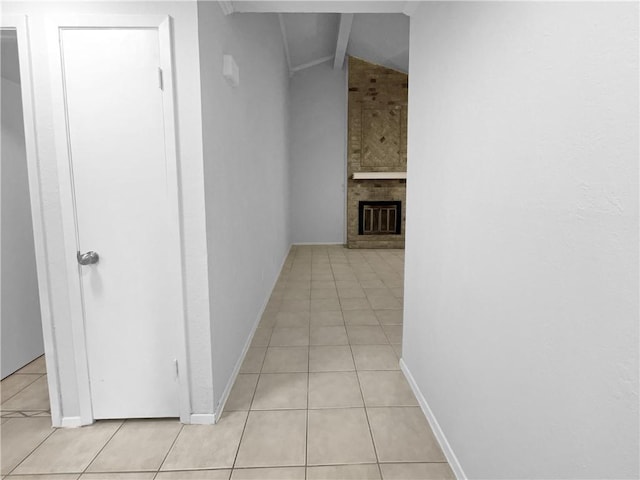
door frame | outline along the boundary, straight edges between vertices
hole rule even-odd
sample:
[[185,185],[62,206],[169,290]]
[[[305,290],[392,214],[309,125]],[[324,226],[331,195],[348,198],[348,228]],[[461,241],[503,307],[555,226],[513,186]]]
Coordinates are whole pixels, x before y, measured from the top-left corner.
[[33,82],[27,15],[2,14],[0,18],[0,30],[16,30],[21,90],[27,167],[32,226],[33,228],[38,290],[39,294],[41,315],[51,414],[53,425],[62,425],[63,421],[60,393],[60,382],[58,366],[57,348],[55,340],[51,301],[49,259],[46,243],[46,231],[44,219],[37,140],[37,131],[35,119]]
[[92,424],[94,420],[93,415],[81,280],[76,257],[78,242],[67,111],[60,35],[62,30],[83,28],[100,29],[119,29],[124,28],[157,29],[159,38],[160,67],[163,72],[163,101],[165,148],[170,203],[171,235],[168,240],[175,255],[171,260],[171,275],[176,278],[176,306],[179,313],[176,344],[178,366],[179,416],[182,423],[189,423],[191,415],[184,292],[183,253],[181,234],[179,172],[174,102],[174,84],[171,17],[164,15],[66,15],[51,17],[46,24],[47,43],[50,47],[50,68],[52,84],[52,101],[54,120],[54,131],[60,191],[62,226],[64,234],[65,256],[78,391],[79,409],[78,425]]

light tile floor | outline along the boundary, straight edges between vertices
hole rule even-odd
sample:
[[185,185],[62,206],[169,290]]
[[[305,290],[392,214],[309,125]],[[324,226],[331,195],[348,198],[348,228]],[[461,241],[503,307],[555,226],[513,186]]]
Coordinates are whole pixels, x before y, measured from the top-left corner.
[[1,473],[8,479],[158,480],[271,479],[452,479],[453,475],[399,367],[402,333],[402,278],[404,251],[398,250],[349,250],[339,246],[293,246],[269,301],[218,425],[213,426],[181,425],[175,420],[102,421],[81,429],[51,429],[44,358],[36,360],[2,382]]

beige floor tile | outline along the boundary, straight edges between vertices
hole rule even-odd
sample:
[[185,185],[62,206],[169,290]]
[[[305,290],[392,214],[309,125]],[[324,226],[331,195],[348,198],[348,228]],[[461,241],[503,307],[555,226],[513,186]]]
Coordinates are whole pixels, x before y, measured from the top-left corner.
[[372,442],[365,412],[362,408],[309,410],[308,426],[307,465],[327,465],[376,462],[376,457]]
[[260,377],[251,408],[253,410],[303,409],[307,409],[307,397],[308,377],[307,373],[284,373],[266,374],[262,373]]
[[402,288],[403,286],[403,280],[401,276],[397,276],[393,275],[395,276],[391,276],[384,278],[384,282],[386,286],[392,289],[397,288]]
[[309,408],[313,409],[322,408],[330,408],[363,407],[363,402],[357,376],[355,372],[322,372],[320,373],[310,373],[309,378]]
[[339,325],[337,326],[312,326],[310,333],[310,345],[348,345],[348,340],[347,333],[344,326]]
[[399,325],[383,325],[382,327],[390,343],[402,343],[403,326]]
[[249,416],[236,461],[235,467],[300,466],[304,466],[305,462],[306,434],[306,410],[283,410],[281,411],[251,411]]
[[310,297],[310,288],[291,288],[284,291],[282,296],[283,300],[309,299]]
[[340,304],[338,298],[329,298],[327,299],[312,299],[310,304],[310,308],[312,312],[341,311]]
[[92,425],[80,428],[70,429],[58,429],[51,435],[28,457],[14,470],[14,474],[65,473],[82,473],[89,464],[123,423],[119,421],[99,421]]
[[364,464],[360,465],[343,465],[307,467],[307,480],[381,480],[380,472],[377,464]]
[[344,325],[343,315],[341,311],[333,311],[329,312],[311,312],[311,319],[310,323],[312,327],[315,326],[335,326]]
[[350,289],[362,289],[359,282],[356,277],[355,279],[349,280],[336,280],[335,285],[339,292],[339,296],[343,296],[340,292],[340,291]]
[[230,480],[305,480],[305,467],[293,467],[275,468],[260,468],[234,469]]
[[0,430],[1,439],[0,460],[0,474],[7,474],[25,458],[46,438],[54,432],[51,426],[51,419],[47,417],[39,417],[37,418],[15,418],[7,420],[2,426]]
[[392,291],[393,296],[399,299],[402,299],[404,295],[404,289],[401,287],[394,287],[389,289]]
[[183,426],[178,421],[173,420],[129,420],[121,427],[87,469],[88,472],[116,472],[155,471],[159,469],[166,455]]
[[352,269],[357,275],[360,280],[368,280],[377,279],[378,277],[372,267],[371,267],[366,260],[359,263],[352,263]]
[[253,398],[259,375],[257,374],[239,374],[236,379],[229,396],[224,407],[224,411],[249,410]]
[[380,287],[374,287],[364,288],[366,294],[368,298],[375,297],[388,297],[392,296],[391,291],[383,285]]
[[19,411],[40,410],[48,410],[50,407],[47,380],[47,376],[40,376],[37,380],[21,390],[2,404],[0,408],[3,410]]
[[378,279],[371,279],[369,280],[361,280],[360,282],[362,287],[365,288],[384,288],[386,287],[382,280]]
[[247,351],[247,353],[243,362],[240,369],[240,373],[260,373],[264,360],[267,349],[266,347],[250,347]]
[[402,325],[403,321],[403,314],[402,310],[375,310],[374,312],[378,319],[380,324],[385,325]]
[[272,328],[275,326],[276,322],[276,317],[277,313],[276,311],[272,311],[268,312],[264,311],[266,312],[263,314],[259,324],[259,328]]
[[265,347],[269,345],[269,343],[273,329],[265,327],[258,327],[255,331],[252,341],[251,346],[254,347]]
[[336,283],[341,282],[357,283],[358,282],[357,277],[353,272],[349,271],[335,271],[334,269],[334,278],[336,279]]
[[309,352],[309,371],[312,372],[350,371],[355,370],[351,350],[349,346],[311,346]]
[[86,473],[80,476],[80,480],[153,480],[157,472],[127,472],[125,473]]
[[20,369],[15,373],[24,374],[47,374],[46,368],[45,357],[46,356],[42,355]]
[[402,309],[402,303],[396,298],[390,295],[388,296],[374,296],[368,297],[371,307],[375,310],[398,310]]
[[366,298],[342,298],[340,301],[342,310],[345,311],[361,310],[365,310],[370,309],[370,304]]
[[[329,268],[328,270],[316,271],[319,269],[314,269],[312,272],[312,289],[314,286],[314,282],[332,282],[335,288],[335,284],[333,276]],[[316,288],[321,288],[320,286]]]
[[283,285],[285,291],[305,289],[310,289],[311,284],[309,268],[308,266],[305,266],[304,271],[300,270],[301,275],[299,277],[294,270],[292,273],[294,273],[294,279],[293,277],[287,280]]
[[422,412],[419,407],[380,407],[378,408],[367,408],[369,420],[378,456],[379,462],[445,462],[446,460]]
[[277,313],[276,318],[275,326],[279,328],[288,327],[309,327],[309,311],[303,312],[281,312]]
[[344,319],[345,325],[379,325],[377,317],[372,310],[361,310],[347,311],[343,312]]
[[4,402],[40,378],[38,375],[26,375],[14,373],[3,380],[0,385],[1,395],[1,402]]
[[215,470],[199,470],[183,471],[159,472],[155,478],[155,480],[229,480],[231,473],[231,469],[217,469]]
[[310,304],[310,299],[284,299],[283,300],[280,306],[280,312],[309,312]]
[[322,290],[327,290],[327,289],[335,291],[336,290],[336,286],[334,281],[332,280],[324,281],[320,281],[312,280],[311,285],[312,291],[313,289]]
[[356,286],[350,287],[343,287],[338,289],[338,294],[341,300],[346,299],[366,299],[365,291],[356,282]]
[[273,330],[270,342],[270,346],[305,346],[309,345],[309,328],[305,327],[278,327]]
[[82,476],[79,474],[47,474],[43,475],[21,475],[2,477],[3,479],[12,480],[78,480]]
[[309,356],[308,351],[309,347],[269,347],[263,364],[262,373],[283,373],[308,372],[308,360]]
[[175,470],[229,468],[233,466],[234,460],[242,434],[248,412],[240,411],[224,413],[216,425],[184,425],[177,439],[162,466],[160,470]]
[[392,347],[398,358],[398,359],[402,358],[402,344],[392,344]]
[[337,290],[335,288],[312,288],[311,293],[311,300],[318,299],[333,299],[338,298]]
[[356,325],[347,325],[347,331],[350,345],[381,345],[388,344],[389,342],[383,330],[380,326]]
[[394,464],[381,464],[380,466],[384,480],[455,480],[455,476],[447,463],[396,463]]
[[417,406],[418,403],[410,387],[401,371],[359,371],[358,375],[363,396],[365,403],[368,407],[383,406]]
[[356,367],[359,370],[399,370],[399,361],[393,349],[390,345],[353,345],[352,349]]

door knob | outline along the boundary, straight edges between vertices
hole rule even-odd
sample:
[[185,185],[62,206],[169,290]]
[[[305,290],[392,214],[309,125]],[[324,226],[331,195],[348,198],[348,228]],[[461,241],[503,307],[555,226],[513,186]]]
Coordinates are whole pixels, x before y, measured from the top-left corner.
[[99,259],[99,256],[97,252],[91,251],[84,253],[79,252],[78,250],[77,255],[77,260],[80,265],[88,265],[98,263]]

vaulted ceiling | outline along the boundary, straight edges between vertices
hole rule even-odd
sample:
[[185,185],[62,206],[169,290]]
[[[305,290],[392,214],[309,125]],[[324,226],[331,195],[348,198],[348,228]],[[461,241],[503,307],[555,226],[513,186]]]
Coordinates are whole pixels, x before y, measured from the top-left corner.
[[324,62],[331,62],[335,68],[342,68],[345,55],[352,55],[374,63],[408,73],[409,47],[409,15],[417,2],[395,1],[253,1],[236,0],[231,2],[220,2],[225,13],[262,12],[278,13],[289,69],[291,74]]

